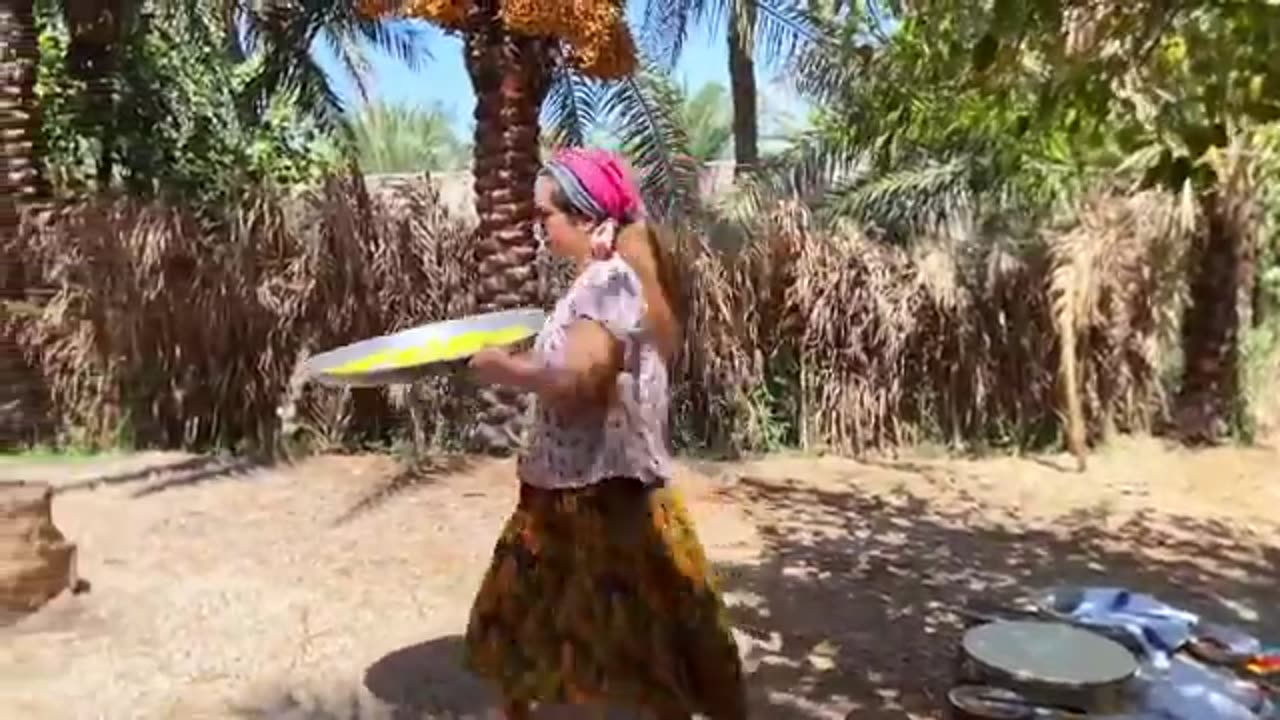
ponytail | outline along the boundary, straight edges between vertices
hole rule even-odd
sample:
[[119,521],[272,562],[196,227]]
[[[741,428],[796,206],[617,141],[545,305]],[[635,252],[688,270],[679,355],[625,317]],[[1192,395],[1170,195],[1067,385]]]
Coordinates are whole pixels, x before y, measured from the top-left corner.
[[687,317],[687,301],[673,254],[654,227],[644,222],[633,222],[620,229],[616,246],[618,252],[637,273],[641,281],[647,307],[645,320],[646,328],[656,340],[669,366],[673,363],[682,346],[684,327]]

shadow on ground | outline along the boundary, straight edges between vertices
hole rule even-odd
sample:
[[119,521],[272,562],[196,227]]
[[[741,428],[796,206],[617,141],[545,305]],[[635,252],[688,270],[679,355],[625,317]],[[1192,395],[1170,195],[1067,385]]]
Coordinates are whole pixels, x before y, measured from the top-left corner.
[[462,666],[462,637],[446,636],[395,650],[379,659],[367,668],[359,682],[342,681],[276,688],[231,708],[234,716],[248,720],[399,720],[483,718],[494,716],[497,706],[488,688]]
[[363,679],[364,686],[373,696],[397,709],[399,718],[433,717],[432,713],[449,712],[457,716],[475,716],[492,710],[495,706],[492,694],[483,682],[463,669],[463,639],[459,636],[448,636],[398,649],[379,659],[366,670]]
[[[720,566],[748,669],[753,718],[764,720],[900,720],[942,717],[943,695],[950,679],[953,649],[964,624],[961,608],[1015,600],[1038,589],[1061,584],[1118,584],[1149,593],[1220,621],[1238,625],[1273,642],[1280,640],[1280,549],[1260,546],[1247,530],[1216,522],[1150,511],[1121,518],[1102,505],[1067,514],[1048,527],[1033,529],[1012,510],[991,509],[962,490],[944,502],[931,502],[902,485],[893,492],[872,494],[859,489],[856,472],[837,490],[822,490],[807,481],[745,477],[719,494],[750,513],[763,540],[761,555],[754,563]],[[240,717],[280,720],[353,720],[357,718],[497,718],[494,698],[486,686],[462,667],[462,638],[450,635],[394,650],[368,667],[359,683],[349,678],[325,688],[334,701],[301,700],[296,689],[238,712]],[[551,707],[538,715],[542,718],[593,717],[585,712]],[[892,467],[935,480],[932,468],[903,463]]]
[[[499,720],[501,716],[497,696],[485,682],[465,669],[463,662],[464,642],[462,636],[452,635],[430,640],[397,649],[378,659],[365,670],[360,687],[342,690],[342,683],[310,691],[296,688],[237,706],[234,710],[236,717],[250,720]],[[622,710],[610,710],[605,714],[593,714],[594,708],[550,706],[539,708],[534,714],[534,720],[639,720],[638,715]]]
[[407,491],[429,485],[447,477],[464,474],[471,470],[476,464],[475,457],[455,454],[448,455],[425,455],[408,462],[386,481],[363,495],[357,502],[334,521],[335,526],[345,524],[368,512]]
[[1059,584],[1121,584],[1221,620],[1237,624],[1265,638],[1279,639],[1280,550],[1249,547],[1246,533],[1219,523],[1147,513],[1122,523],[1108,522],[1108,511],[1100,508],[1069,514],[1048,530],[1025,530],[985,518],[976,499],[946,505],[964,509],[944,511],[900,487],[895,494],[876,496],[861,493],[853,482],[838,492],[815,490],[802,481],[744,479],[730,492],[752,510],[766,546],[760,564],[722,568],[738,628],[749,638],[745,644],[755,717],[783,720],[845,717],[866,720],[942,717],[942,697],[950,679],[952,654],[963,624],[959,607],[1014,600],[1036,589]]
[[271,464],[266,461],[237,457],[199,456],[176,461],[154,464],[123,472],[90,477],[56,485],[56,493],[63,493],[97,489],[104,486],[138,485],[131,495],[137,499],[168,490],[219,480],[243,478],[254,472],[269,468]]

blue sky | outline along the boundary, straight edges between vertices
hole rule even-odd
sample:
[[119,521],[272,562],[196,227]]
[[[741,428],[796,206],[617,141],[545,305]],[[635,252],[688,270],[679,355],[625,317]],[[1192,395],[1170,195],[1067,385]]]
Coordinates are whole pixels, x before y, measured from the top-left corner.
[[[424,45],[432,55],[417,71],[411,70],[399,61],[374,50],[369,52],[372,70],[367,84],[371,100],[428,107],[439,107],[450,117],[459,133],[469,136],[474,98],[463,63],[461,41],[423,23],[414,23],[422,26]],[[717,82],[727,85],[727,47],[724,30],[701,28],[692,34],[674,74],[693,90],[707,82]],[[767,133],[769,117],[780,114],[800,114],[803,104],[788,93],[782,91],[768,80],[773,74],[769,68],[757,67],[762,100],[761,115]],[[336,62],[335,57],[325,44],[318,43],[316,49],[318,60],[327,68],[337,87],[352,109],[361,104],[354,84]]]

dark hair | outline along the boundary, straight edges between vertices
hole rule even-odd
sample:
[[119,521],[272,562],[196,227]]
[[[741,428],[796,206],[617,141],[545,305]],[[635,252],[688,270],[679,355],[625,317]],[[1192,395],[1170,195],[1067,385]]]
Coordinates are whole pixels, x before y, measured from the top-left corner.
[[[641,220],[625,225],[619,232],[617,252],[636,270],[641,280],[648,308],[645,323],[658,341],[662,353],[669,363],[673,363],[682,345],[684,328],[687,318],[687,303],[680,274],[673,254],[654,226]],[[652,263],[652,270],[644,257],[636,257],[632,248],[638,246],[646,248]]]
[[561,185],[553,176],[548,173],[543,172],[538,175],[538,179],[544,179],[551,184],[550,197],[551,202],[554,207],[561,212],[572,217],[582,219],[590,219],[578,208],[571,203]]

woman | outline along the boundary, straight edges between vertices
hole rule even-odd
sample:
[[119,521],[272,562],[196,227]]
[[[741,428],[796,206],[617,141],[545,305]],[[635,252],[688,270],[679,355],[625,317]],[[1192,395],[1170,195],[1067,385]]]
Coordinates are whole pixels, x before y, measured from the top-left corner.
[[552,253],[574,261],[579,273],[526,356],[488,349],[472,358],[471,369],[482,382],[518,388],[536,394],[538,410],[525,453],[519,458],[520,499],[501,536],[474,605],[467,633],[468,664],[501,687],[507,719],[528,718],[531,704],[596,702],[645,708],[660,720],[688,719],[695,713],[729,720],[746,717],[740,660],[719,596],[708,576],[706,559],[682,502],[668,486],[672,468],[666,442],[670,363],[680,344],[682,317],[672,261],[644,219],[635,182],[616,156],[599,150],[572,150],[559,153],[542,171],[535,187],[539,236]]

